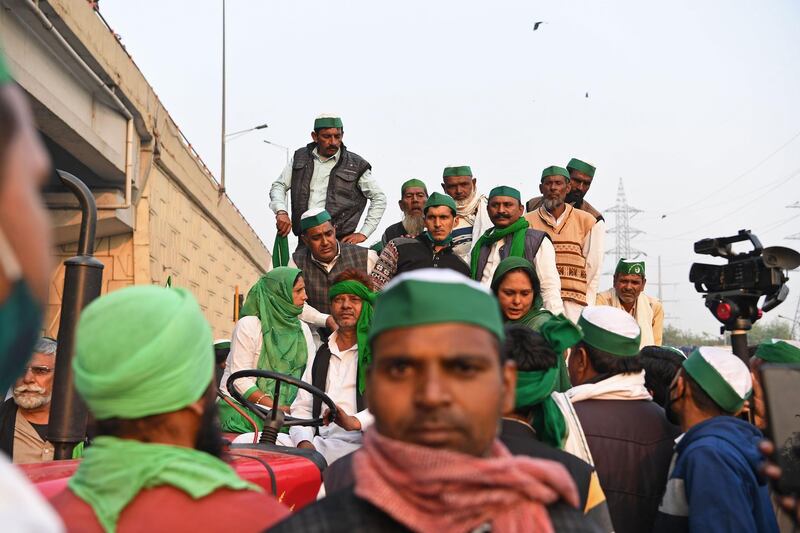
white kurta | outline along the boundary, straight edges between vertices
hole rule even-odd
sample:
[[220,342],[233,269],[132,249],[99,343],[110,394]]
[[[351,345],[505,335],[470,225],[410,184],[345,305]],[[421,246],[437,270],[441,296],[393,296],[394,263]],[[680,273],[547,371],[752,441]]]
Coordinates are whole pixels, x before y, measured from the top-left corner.
[[[227,381],[230,375],[240,370],[249,369],[256,369],[263,342],[260,320],[254,316],[247,316],[240,319],[237,323],[232,334],[230,351],[220,387],[220,392],[230,396],[227,387]],[[308,352],[308,361],[312,360],[316,350],[312,336],[308,326],[301,321],[301,326],[305,339]],[[256,386],[256,378],[252,377],[237,379],[236,388],[243,396],[247,390]],[[266,392],[272,396],[271,391]]]
[[[561,285],[556,263],[555,251],[552,243],[549,238],[544,238],[534,258],[533,264],[540,282],[540,289],[544,308],[556,315],[564,312],[564,306],[561,297]],[[489,288],[495,271],[501,261],[500,252],[503,246],[503,239],[492,244],[480,282]]]

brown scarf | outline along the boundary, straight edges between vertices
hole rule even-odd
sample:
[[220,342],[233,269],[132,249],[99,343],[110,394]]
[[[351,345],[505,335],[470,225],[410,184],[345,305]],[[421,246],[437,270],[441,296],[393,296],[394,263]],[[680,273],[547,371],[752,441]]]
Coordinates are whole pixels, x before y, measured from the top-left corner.
[[363,447],[354,457],[355,494],[371,503],[410,529],[423,533],[464,533],[491,521],[493,532],[512,533],[528,531],[553,532],[546,506],[562,498],[571,505],[578,507],[578,495],[573,481],[564,467],[554,462],[513,455],[496,439],[489,458],[481,458],[409,444],[384,437],[372,428],[366,432]]

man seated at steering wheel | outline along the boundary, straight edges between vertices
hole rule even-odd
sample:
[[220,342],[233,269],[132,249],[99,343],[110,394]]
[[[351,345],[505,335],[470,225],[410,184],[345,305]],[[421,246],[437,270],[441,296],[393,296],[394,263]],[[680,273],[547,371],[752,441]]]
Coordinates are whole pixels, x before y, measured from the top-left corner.
[[[333,400],[337,408],[333,425],[328,408],[322,411],[322,399],[301,388],[291,406],[292,418],[309,419],[324,416],[326,425],[322,427],[297,426],[291,427],[289,434],[279,434],[276,444],[316,450],[323,455],[329,464],[361,447],[363,431],[372,424],[373,417],[365,407],[363,399],[366,371],[371,359],[367,338],[372,318],[375,294],[371,289],[371,279],[364,273],[355,269],[347,269],[337,276],[329,290],[331,314],[338,328],[308,360],[301,380],[322,390]],[[235,442],[252,442],[252,433],[238,436]]]

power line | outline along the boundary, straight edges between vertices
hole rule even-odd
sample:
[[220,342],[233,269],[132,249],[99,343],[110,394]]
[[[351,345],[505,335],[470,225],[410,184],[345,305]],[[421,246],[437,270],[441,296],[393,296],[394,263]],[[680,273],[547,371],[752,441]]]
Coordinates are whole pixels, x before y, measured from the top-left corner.
[[611,213],[615,214],[615,225],[606,231],[616,235],[614,248],[606,251],[605,254],[612,254],[615,258],[615,265],[621,259],[633,259],[647,254],[637,249],[631,248],[631,240],[638,235],[644,233],[630,225],[630,219],[637,214],[643,211],[639,209],[631,206],[627,203],[622,177],[619,180],[616,204],[610,208],[605,210],[606,213]]

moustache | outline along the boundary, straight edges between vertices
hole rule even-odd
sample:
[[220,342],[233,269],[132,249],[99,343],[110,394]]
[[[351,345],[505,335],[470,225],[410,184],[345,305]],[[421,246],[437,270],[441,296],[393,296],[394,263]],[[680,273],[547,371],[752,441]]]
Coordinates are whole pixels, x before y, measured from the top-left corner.
[[46,392],[45,388],[37,385],[21,385],[23,386],[15,387],[13,391],[15,394],[30,393],[35,393],[42,394]]
[[511,217],[511,215],[502,213],[498,213],[494,216],[499,219],[510,219]]

